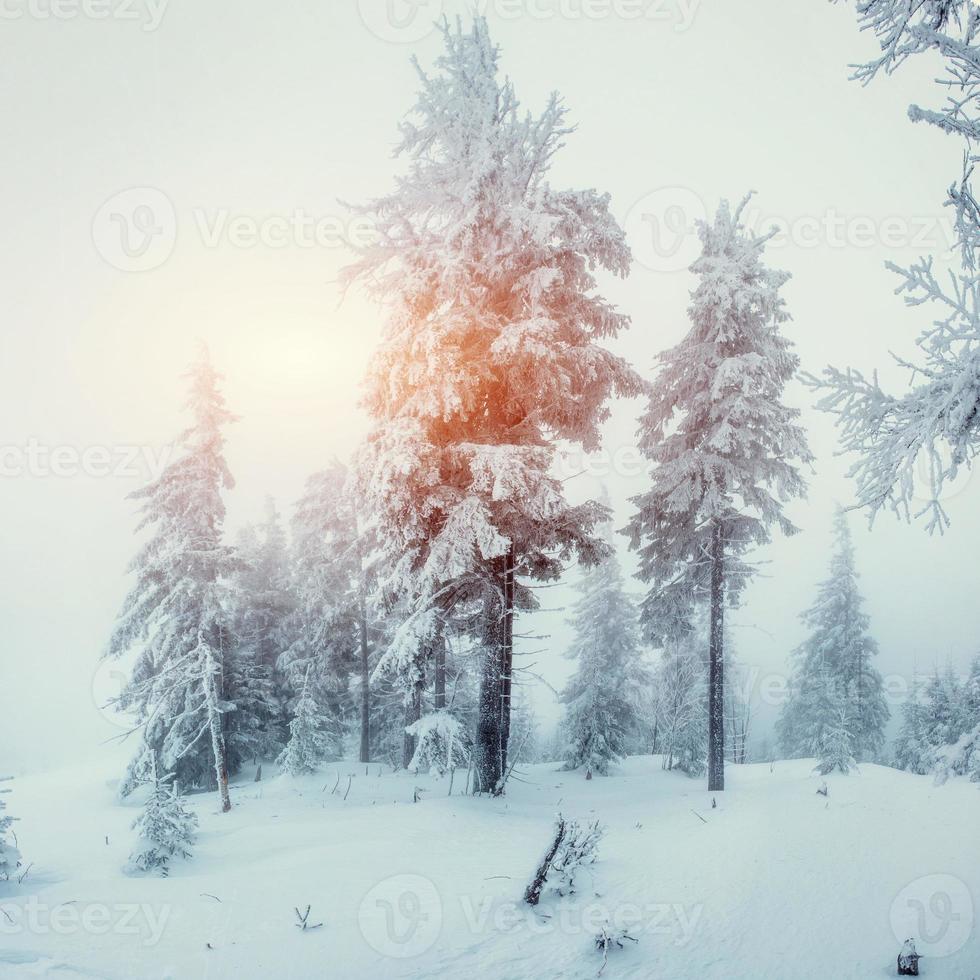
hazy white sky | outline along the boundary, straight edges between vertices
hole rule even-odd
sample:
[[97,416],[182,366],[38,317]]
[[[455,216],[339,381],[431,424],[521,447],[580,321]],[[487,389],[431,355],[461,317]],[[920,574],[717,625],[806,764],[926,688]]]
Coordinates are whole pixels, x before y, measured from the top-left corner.
[[[361,295],[340,296],[335,276],[350,254],[339,242],[360,235],[341,205],[389,190],[400,165],[389,153],[415,87],[410,55],[429,63],[439,47],[424,18],[466,5],[423,0],[414,20],[405,0],[339,0],[296,3],[84,0],[6,0],[0,20],[3,135],[0,259],[3,267],[2,505],[0,770],[15,771],[93,752],[112,731],[91,695],[101,649],[126,587],[135,511],[125,496],[145,479],[146,467],[126,465],[132,450],[156,457],[182,426],[180,374],[202,337],[227,377],[227,400],[243,418],[229,434],[228,457],[239,484],[229,498],[230,528],[257,516],[266,493],[288,508],[308,473],[351,451],[366,425],[357,405],[359,380],[380,331],[379,312]],[[608,190],[639,260],[630,280],[604,283],[608,295],[633,316],[633,330],[617,347],[643,370],[685,330],[690,239],[682,229],[703,208],[753,188],[752,223],[788,222],[792,231],[770,249],[770,262],[794,274],[785,292],[794,321],[789,327],[806,369],[833,363],[886,369],[888,349],[907,354],[925,312],[903,310],[882,263],[946,251],[942,197],[960,162],[958,144],[906,120],[906,104],[935,102],[929,65],[914,65],[866,90],[847,80],[847,64],[870,54],[874,40],[857,32],[851,8],[806,0],[655,0],[636,18],[646,0],[498,0],[487,9],[491,27],[525,107],[540,108],[551,88],[562,91],[578,129],[555,162],[554,184]],[[968,479],[949,503],[954,529],[941,540],[883,518],[870,535],[857,515],[852,521],[883,672],[907,676],[948,659],[964,666],[978,646],[975,557],[980,531],[980,482]],[[804,533],[767,550],[768,568],[735,618],[740,656],[763,674],[786,672],[789,653],[803,637],[798,617],[825,571],[832,506],[851,499],[830,420],[811,410],[809,393],[795,389],[818,458],[809,501],[792,511]],[[604,477],[621,524],[645,479],[629,453],[639,405],[620,403],[607,430],[607,452],[619,460]],[[563,613],[556,610],[527,625],[554,634],[536,663],[553,684],[565,677]],[[568,482],[575,495],[598,493],[598,480],[587,475]],[[537,700],[550,718],[555,710],[544,687]],[[560,607],[568,590],[553,590],[548,602]]]

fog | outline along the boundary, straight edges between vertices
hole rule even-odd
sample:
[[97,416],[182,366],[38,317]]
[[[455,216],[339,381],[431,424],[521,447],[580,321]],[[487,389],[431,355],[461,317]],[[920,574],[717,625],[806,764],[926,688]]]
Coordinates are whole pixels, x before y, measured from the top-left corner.
[[[225,376],[228,404],[242,418],[228,433],[227,457],[238,484],[228,497],[228,532],[257,517],[268,493],[287,515],[307,476],[335,455],[347,458],[366,429],[358,386],[381,330],[383,312],[356,290],[343,296],[336,278],[364,229],[349,221],[343,201],[361,201],[390,189],[401,165],[390,153],[413,92],[412,54],[429,64],[440,43],[432,31],[385,29],[368,3],[270,4],[248,0],[209,4],[173,1],[135,9],[144,19],[24,16],[4,22],[0,38],[4,134],[0,259],[3,265],[2,507],[0,771],[14,774],[100,752],[116,728],[98,707],[111,685],[98,659],[127,587],[126,566],[135,549],[135,506],[126,495],[145,482],[183,427],[181,374],[202,338]],[[848,80],[847,64],[869,56],[875,41],[859,34],[848,7],[791,0],[721,0],[659,4],[665,19],[624,17],[631,4],[567,2],[489,5],[490,26],[524,106],[537,110],[555,87],[563,94],[577,129],[554,162],[554,185],[608,190],[638,259],[630,279],[602,281],[604,293],[632,316],[633,326],[615,348],[650,376],[656,355],[685,332],[691,221],[721,198],[757,191],[747,213],[760,230],[777,220],[790,226],[769,248],[769,263],[794,275],[784,292],[793,321],[787,328],[808,371],[832,364],[881,369],[883,382],[904,384],[887,353],[909,354],[929,311],[904,309],[885,264],[949,250],[944,190],[959,171],[960,144],[907,120],[906,105],[937,101],[927,58],[866,89]],[[977,651],[976,545],[980,537],[980,482],[966,477],[946,500],[953,527],[941,538],[883,515],[869,532],[863,514],[850,517],[868,610],[881,650],[877,668],[900,685],[948,660],[962,668]],[[854,500],[831,420],[813,409],[811,393],[796,385],[789,396],[802,409],[816,459],[808,500],[790,509],[802,532],[755,555],[766,564],[732,620],[739,658],[754,669],[756,699],[765,679],[784,678],[803,630],[798,618],[826,571],[832,510]],[[603,455],[564,460],[570,495],[583,499],[607,487],[620,527],[647,479],[632,450],[639,403],[620,402],[606,428]],[[524,641],[524,664],[553,686],[562,684],[571,570],[563,587],[543,593],[549,608],[522,621],[521,632],[546,635]],[[164,229],[141,255],[120,236],[140,233],[147,202]],[[545,727],[558,716],[552,691],[527,674]],[[755,738],[763,737],[777,710],[769,697],[760,700]]]

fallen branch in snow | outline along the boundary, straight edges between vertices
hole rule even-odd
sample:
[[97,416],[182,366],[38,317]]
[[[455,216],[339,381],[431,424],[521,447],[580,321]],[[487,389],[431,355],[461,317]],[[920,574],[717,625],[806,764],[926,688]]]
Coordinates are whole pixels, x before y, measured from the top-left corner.
[[310,914],[311,906],[307,905],[305,912],[301,914],[298,907],[294,908],[295,913],[298,921],[295,925],[303,931],[311,931],[319,928],[324,924],[321,922],[314,924],[308,924],[308,919]]
[[33,866],[33,862],[31,862],[25,869],[21,875],[17,878],[18,884],[22,884],[25,879]]
[[335,785],[331,791],[332,795],[337,793],[337,789],[339,785],[340,777],[339,771],[338,771],[336,780]]
[[347,789],[344,794],[343,800],[346,801],[348,797],[350,790],[352,782],[353,774],[349,774],[348,783]]
[[211,898],[220,903],[221,903],[221,899],[214,895],[209,893],[199,893],[203,897],[207,897]]
[[707,824],[708,822],[705,818],[696,811],[692,809],[691,808],[691,812],[700,819],[703,823]]
[[541,894],[553,861],[559,848],[563,842],[567,831],[567,825],[563,817],[559,814],[557,819],[554,837],[539,865],[531,882],[526,889],[524,896],[524,902],[532,907],[536,906],[540,900]]
[[554,871],[559,883],[553,886],[559,895],[574,894],[575,874],[579,869],[596,861],[598,843],[604,832],[598,821],[583,828],[575,821],[568,821],[559,813],[556,820],[554,837],[524,894],[524,902],[533,907],[537,905],[550,874]]

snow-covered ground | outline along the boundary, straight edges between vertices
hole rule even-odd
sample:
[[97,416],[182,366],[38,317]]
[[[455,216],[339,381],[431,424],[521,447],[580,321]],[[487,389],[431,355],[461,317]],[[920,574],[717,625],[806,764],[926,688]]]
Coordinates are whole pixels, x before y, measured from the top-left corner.
[[[894,976],[899,934],[916,936],[923,959],[922,975],[953,980],[980,977],[980,933],[973,923],[980,900],[980,789],[965,781],[934,787],[930,779],[868,764],[851,776],[831,776],[826,799],[805,761],[728,768],[729,791],[717,795],[717,809],[699,781],[663,771],[654,757],[629,759],[612,777],[589,780],[548,765],[530,767],[502,800],[474,799],[438,780],[344,762],[306,780],[269,776],[233,786],[234,811],[222,816],[214,794],[190,798],[202,822],[194,860],[176,864],[169,879],[126,876],[122,870],[133,841],[129,826],[139,806],[116,802],[107,764],[19,778],[8,801],[18,823],[21,851],[33,865],[23,884],[0,885],[0,977],[203,978],[423,977],[582,978],[595,976],[603,964],[593,940],[607,918],[638,939],[612,951],[603,978],[868,978]],[[546,896],[535,914],[521,904],[522,893],[547,843],[556,811],[581,820],[600,819],[607,829],[596,863],[572,897]],[[311,931],[297,929],[294,908],[309,906]]]

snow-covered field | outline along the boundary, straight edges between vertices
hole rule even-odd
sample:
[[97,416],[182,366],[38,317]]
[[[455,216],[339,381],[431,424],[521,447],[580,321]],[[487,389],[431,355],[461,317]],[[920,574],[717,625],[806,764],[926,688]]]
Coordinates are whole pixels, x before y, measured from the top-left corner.
[[[34,863],[25,881],[0,892],[0,977],[203,978],[421,977],[574,978],[595,976],[603,964],[593,940],[607,919],[639,940],[611,952],[604,978],[867,978],[895,976],[896,933],[917,935],[920,952],[942,953],[922,960],[923,976],[968,980],[980,975],[980,934],[974,926],[974,909],[980,902],[980,790],[966,781],[935,787],[930,779],[867,764],[859,774],[831,776],[826,799],[805,761],[728,768],[730,788],[713,804],[701,781],[662,771],[656,758],[636,756],[609,777],[590,780],[546,765],[531,767],[500,801],[465,797],[436,779],[343,762],[305,780],[269,776],[233,785],[234,812],[220,815],[215,794],[190,797],[202,823],[195,856],[175,865],[170,879],[124,875],[138,802],[120,805],[107,778],[112,764],[19,778],[10,798],[25,859]],[[600,819],[607,829],[596,863],[569,897],[546,896],[535,914],[521,904],[522,893],[547,843],[556,811],[581,820]],[[295,908],[309,905],[311,932],[297,929]]]

